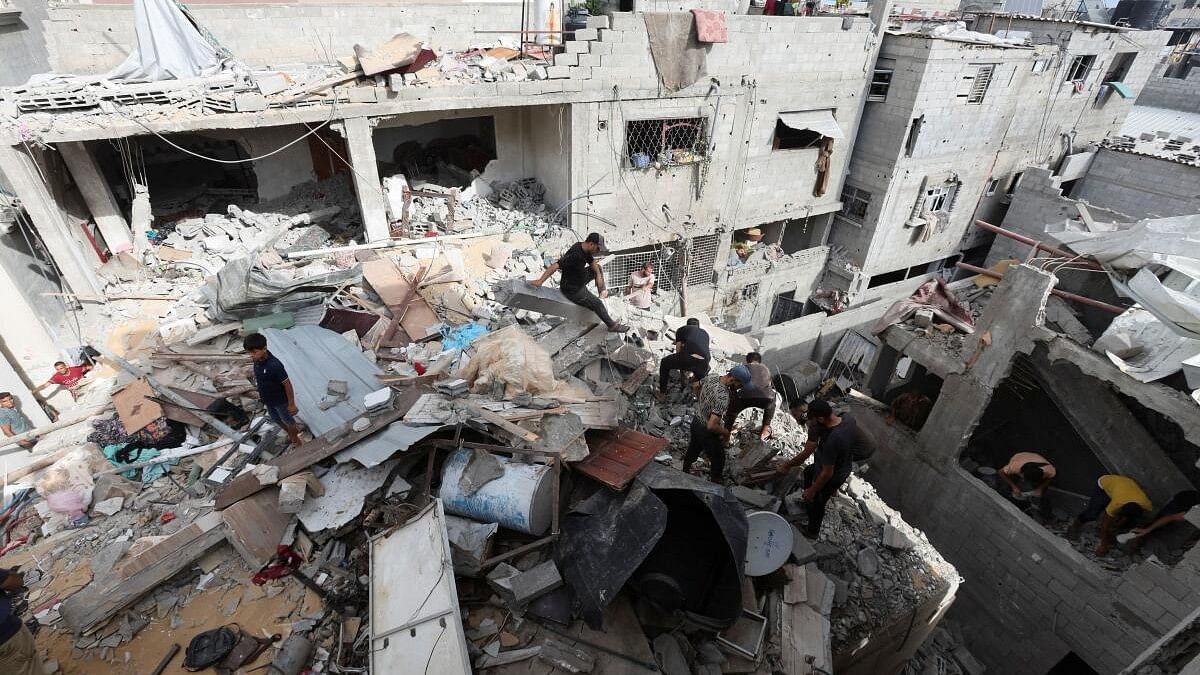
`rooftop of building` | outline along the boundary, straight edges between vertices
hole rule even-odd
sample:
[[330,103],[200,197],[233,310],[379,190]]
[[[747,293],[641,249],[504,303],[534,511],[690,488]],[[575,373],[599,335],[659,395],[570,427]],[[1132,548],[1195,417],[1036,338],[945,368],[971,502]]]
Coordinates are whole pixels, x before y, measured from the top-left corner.
[[1034,21],[1066,25],[1087,27],[1107,30],[1113,32],[1128,32],[1136,29],[1104,23],[1038,16],[1034,15],[993,12],[977,12],[975,17],[996,17],[1002,19],[1008,19]]
[[1145,106],[1134,106],[1127,117],[1119,135],[1106,139],[1103,144],[1107,149],[1154,157],[1182,164],[1200,167],[1200,113],[1181,111]]

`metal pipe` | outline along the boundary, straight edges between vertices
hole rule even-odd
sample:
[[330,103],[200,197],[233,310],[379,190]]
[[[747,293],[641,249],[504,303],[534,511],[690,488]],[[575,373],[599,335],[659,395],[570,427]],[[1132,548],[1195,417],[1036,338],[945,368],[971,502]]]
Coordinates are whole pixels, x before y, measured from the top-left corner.
[[[1050,293],[1063,299],[1117,314],[1125,313],[1126,309],[1087,297],[1052,288]],[[955,267],[995,279],[1003,279],[1003,276],[990,270],[958,261]]]
[[980,228],[1033,247],[1039,250],[1061,257],[1071,259],[1079,259],[1078,263],[1097,270],[1104,270],[1103,266],[1093,261],[1081,258],[1082,256],[1046,245],[1020,234],[991,224],[981,220],[976,220],[975,225]]

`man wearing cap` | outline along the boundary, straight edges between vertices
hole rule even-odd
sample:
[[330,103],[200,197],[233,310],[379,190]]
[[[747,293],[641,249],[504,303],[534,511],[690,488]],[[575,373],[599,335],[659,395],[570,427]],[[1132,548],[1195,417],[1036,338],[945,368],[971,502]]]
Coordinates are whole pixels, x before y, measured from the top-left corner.
[[724,419],[726,428],[732,429],[738,415],[747,408],[758,408],[764,411],[760,438],[766,440],[770,435],[770,425],[776,409],[776,393],[772,383],[770,371],[761,362],[761,355],[755,351],[746,355],[746,363],[733,368],[729,374],[737,380],[736,389]]
[[874,451],[873,440],[848,413],[836,414],[827,401],[816,399],[809,404],[807,412],[810,435],[801,453],[792,459],[781,463],[776,467],[779,473],[786,474],[793,468],[801,465],[816,452],[815,462],[804,469],[802,480],[806,487],[802,495],[806,508],[808,521],[803,533],[810,538],[816,538],[819,534],[827,503],[850,475],[855,458],[869,457]]
[[[604,241],[600,234],[593,232],[588,235],[584,241],[572,245],[560,259],[545,270],[540,278],[529,283],[538,288],[556,272],[561,271],[560,290],[568,300],[589,310],[596,314],[611,332],[628,332],[628,326],[616,322],[610,317],[602,300],[608,295],[602,271],[595,260],[594,255],[604,250]],[[599,293],[599,297],[590,293],[585,286],[594,278]]]

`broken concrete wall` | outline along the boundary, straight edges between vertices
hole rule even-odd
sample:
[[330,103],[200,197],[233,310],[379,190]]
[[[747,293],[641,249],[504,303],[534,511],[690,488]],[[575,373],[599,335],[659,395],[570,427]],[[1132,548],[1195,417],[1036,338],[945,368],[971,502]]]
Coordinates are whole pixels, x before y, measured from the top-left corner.
[[[440,4],[345,4],[200,5],[190,10],[200,24],[239,59],[252,66],[293,63],[322,63],[351,54],[355,42],[370,47],[381,44],[400,32],[408,32],[429,43],[436,49],[462,49],[482,42],[475,30],[519,28],[522,8],[518,3],[459,4],[452,13]],[[46,39],[51,68],[57,72],[87,74],[103,72],[121,63],[135,42],[132,3],[95,5],[83,4],[61,5],[50,9]]]
[[[24,83],[31,75],[47,71],[49,67],[43,23],[47,17],[47,3],[39,0],[6,0],[4,7],[0,8],[0,86],[12,86]],[[7,13],[14,10],[19,11],[19,15],[13,16]]]
[[316,177],[313,166],[313,159],[308,142],[294,143],[282,151],[274,152],[308,132],[303,125],[268,126],[245,130],[217,130],[205,132],[203,136],[236,141],[248,156],[258,158],[252,164],[257,182],[258,197],[260,201],[269,201],[285,196],[296,186],[314,181]]
[[775,299],[778,295],[787,295],[798,302],[804,302],[816,289],[824,273],[829,254],[829,247],[813,247],[773,263],[749,264],[726,270],[724,282],[718,284],[718,301],[721,306],[714,309],[716,313],[725,316],[727,324],[736,330],[747,329],[754,330],[763,327],[771,320]]
[[[872,458],[872,481],[887,500],[923,531],[966,579],[950,617],[961,621],[972,636],[969,648],[990,669],[1000,672],[1045,672],[1071,651],[1100,673],[1115,674],[1159,636],[1200,604],[1196,565],[1200,552],[1193,548],[1181,563],[1169,569],[1148,562],[1116,575],[1101,568],[958,466],[958,456],[981,418],[996,385],[1006,377],[1014,354],[1031,352],[1038,338],[1047,339],[1039,323],[1052,279],[1024,265],[1016,269],[998,289],[979,324],[979,333],[990,332],[991,340],[970,369],[948,376],[928,422],[918,435],[885,423],[881,415],[862,409],[857,418],[879,438],[888,439]],[[977,336],[963,350],[973,354],[979,345]]]
[[1137,104],[1141,106],[1157,107],[1196,113],[1200,113],[1200,69],[1191,69],[1187,78],[1167,77],[1161,76],[1164,69],[1161,65],[1147,81],[1137,98]]
[[1162,217],[1194,214],[1200,211],[1200,167],[1166,159],[1106,148],[1100,148],[1087,173],[1072,190],[1072,197],[1105,208],[1118,210],[1135,217]]

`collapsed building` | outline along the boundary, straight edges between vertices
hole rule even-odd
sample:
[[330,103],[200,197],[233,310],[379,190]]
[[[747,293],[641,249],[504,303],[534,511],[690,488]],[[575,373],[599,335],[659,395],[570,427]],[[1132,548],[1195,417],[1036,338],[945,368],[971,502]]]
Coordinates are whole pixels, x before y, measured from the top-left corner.
[[[1064,17],[875,2],[803,9],[794,17],[725,2],[607,11],[565,32],[530,27],[531,3],[486,3],[448,14],[442,5],[164,6],[211,67],[190,77],[152,78],[151,47],[129,4],[45,7],[43,68],[33,48],[0,66],[16,86],[0,92],[0,283],[9,302],[0,379],[38,430],[32,453],[7,440],[5,504],[23,523],[9,531],[0,565],[25,568],[40,649],[66,673],[126,667],[145,673],[175,657],[172,645],[237,622],[244,664],[335,672],[661,672],[682,673],[1170,672],[1196,659],[1196,531],[1185,523],[1143,548],[1096,555],[1096,535],[1065,536],[1102,473],[1134,477],[1157,506],[1197,483],[1196,353],[1190,338],[1165,338],[1187,301],[1167,305],[1173,324],[1127,288],[1144,268],[1169,292],[1196,297],[1190,267],[1088,247],[1095,232],[1181,232],[1173,263],[1194,253],[1194,188],[1196,125],[1174,92],[1191,84],[1186,16],[1152,31]],[[686,316],[703,316],[718,373],[756,351],[806,397],[836,398],[881,446],[833,501],[819,540],[808,542],[794,527],[804,508],[770,469],[804,447],[806,426],[780,409],[769,441],[758,441],[756,412],[740,417],[725,488],[680,471],[692,408],[685,389],[657,401],[657,365]],[[620,297],[635,270],[654,263],[658,284],[646,311],[610,297],[609,310],[633,327],[629,340],[607,335],[588,311],[524,283],[590,231],[605,237],[604,281]],[[262,414],[239,336],[258,331],[289,370],[310,441],[290,451]],[[1012,453],[1036,447],[1061,470],[1049,516],[1007,497],[995,474]],[[85,388],[35,398],[55,360],[96,362]]]

